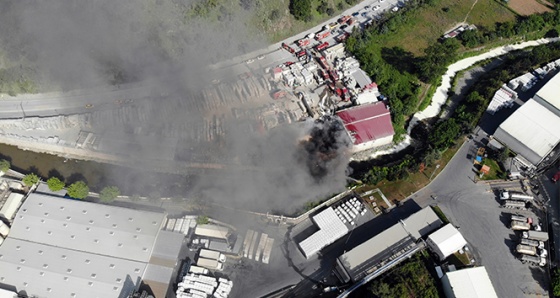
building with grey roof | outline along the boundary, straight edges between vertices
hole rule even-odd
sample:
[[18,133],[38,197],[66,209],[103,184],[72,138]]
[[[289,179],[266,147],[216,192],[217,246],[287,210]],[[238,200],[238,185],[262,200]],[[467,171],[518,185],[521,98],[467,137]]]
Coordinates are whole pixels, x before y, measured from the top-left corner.
[[414,248],[418,240],[423,237],[442,226],[442,222],[431,208],[427,207],[413,214],[407,218],[394,225],[340,256],[336,262],[335,269],[337,274],[343,282],[354,281],[358,281],[374,270],[381,264],[396,255],[399,255]]
[[144,211],[55,197],[33,193],[25,201],[16,215],[9,235],[0,247],[0,283],[14,286],[18,290],[39,297],[125,297],[139,286],[141,281],[150,286],[156,297],[165,297],[172,273],[175,266],[184,235],[160,230],[167,214]]

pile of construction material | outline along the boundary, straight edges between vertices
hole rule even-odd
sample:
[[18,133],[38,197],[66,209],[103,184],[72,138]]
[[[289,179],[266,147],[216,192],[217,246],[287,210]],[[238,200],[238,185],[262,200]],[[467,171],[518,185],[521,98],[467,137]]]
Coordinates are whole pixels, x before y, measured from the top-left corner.
[[217,278],[205,275],[190,273],[192,274],[187,274],[179,284],[176,293],[177,298],[187,297],[204,298],[210,297],[221,298],[225,298],[229,296],[234,282],[224,278]]

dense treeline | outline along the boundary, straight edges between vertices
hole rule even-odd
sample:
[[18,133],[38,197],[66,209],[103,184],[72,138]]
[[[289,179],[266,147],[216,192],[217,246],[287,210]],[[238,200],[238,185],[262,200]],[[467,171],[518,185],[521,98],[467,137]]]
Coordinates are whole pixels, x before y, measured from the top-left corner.
[[424,123],[418,124],[413,131],[414,138],[428,141],[413,155],[407,155],[398,162],[384,166],[374,166],[367,172],[361,174],[361,178],[364,183],[375,185],[385,179],[390,181],[407,178],[410,173],[417,172],[421,163],[428,167],[441,158],[441,153],[453,146],[460,135],[468,133],[478,124],[495,92],[501,87],[503,83],[534,68],[560,58],[560,43],[555,43],[535,47],[529,50],[525,50],[508,54],[502,59],[506,60],[500,66],[485,74],[469,90],[464,100],[460,103],[452,117],[438,122],[429,130]]
[[489,42],[502,38],[510,38],[516,36],[520,36],[545,30],[547,37],[558,36],[557,28],[560,24],[560,9],[538,15],[533,15],[526,17],[519,17],[513,22],[498,23],[494,29],[481,28],[477,30],[463,32],[459,39],[446,39],[435,42],[424,50],[424,55],[420,57],[414,57],[411,53],[399,48],[382,48],[377,41],[385,34],[390,34],[409,21],[415,10],[420,7],[432,5],[432,1],[415,0],[408,2],[406,7],[397,13],[386,14],[379,20],[375,21],[365,30],[353,33],[346,43],[346,49],[359,60],[363,69],[381,86],[382,93],[387,96],[391,110],[393,125],[395,129],[395,142],[400,142],[405,132],[405,125],[408,118],[418,110],[421,83],[436,84],[441,76],[445,73],[447,66],[457,60],[461,44],[465,47],[477,47]]
[[540,14],[535,14],[524,17],[518,17],[516,21],[496,24],[496,28],[492,30],[488,30],[487,28],[480,28],[477,30],[468,30],[459,35],[458,38],[464,46],[470,48],[477,47],[489,42],[502,38],[509,38],[540,31],[546,29],[548,30],[545,35],[547,37],[557,37],[558,35],[557,26],[560,25],[560,11],[557,6],[557,9],[553,11]]
[[435,298],[440,297],[436,284],[435,279],[430,273],[426,265],[429,261],[425,254],[416,254],[408,261],[399,265],[394,269],[369,283],[369,284],[356,292],[350,297],[380,297],[387,298],[412,297]]

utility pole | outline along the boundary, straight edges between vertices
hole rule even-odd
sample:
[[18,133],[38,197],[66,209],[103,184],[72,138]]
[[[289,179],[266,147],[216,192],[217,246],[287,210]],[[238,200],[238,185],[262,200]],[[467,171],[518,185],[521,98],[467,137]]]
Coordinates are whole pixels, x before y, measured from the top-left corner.
[[439,170],[440,164],[437,164],[429,179],[431,181],[433,176],[437,170],[438,168]]

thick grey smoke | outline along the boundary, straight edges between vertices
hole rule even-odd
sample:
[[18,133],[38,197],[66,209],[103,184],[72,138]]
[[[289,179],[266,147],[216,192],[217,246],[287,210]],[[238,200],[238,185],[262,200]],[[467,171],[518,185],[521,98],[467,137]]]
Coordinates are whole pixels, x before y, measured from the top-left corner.
[[[205,197],[218,202],[229,202],[241,208],[249,206],[260,211],[274,210],[292,213],[303,206],[305,202],[322,198],[342,190],[346,184],[345,171],[348,164],[350,141],[338,120],[329,117],[315,121],[310,120],[299,125],[278,127],[265,135],[254,135],[248,136],[241,131],[237,131],[228,135],[230,146],[230,153],[234,155],[244,167],[244,169],[224,173],[211,180],[200,181],[198,186]],[[238,129],[243,126],[234,126]]]
[[[63,0],[47,1],[19,0],[1,2],[0,7],[1,40],[7,58],[36,66],[36,79],[51,87],[56,86],[66,90],[104,86],[117,86],[125,83],[151,81],[151,98],[128,104],[116,112],[94,112],[89,118],[90,129],[105,139],[105,150],[110,150],[136,161],[147,161],[147,168],[165,158],[188,162],[224,164],[225,168],[189,181],[191,190],[217,202],[228,202],[243,208],[291,210],[300,206],[307,200],[323,197],[341,189],[345,183],[344,175],[348,157],[346,152],[349,142],[339,123],[331,119],[288,126],[281,126],[263,134],[247,129],[249,125],[242,119],[231,120],[224,116],[225,134],[218,140],[209,141],[190,136],[186,132],[199,130],[204,120],[220,113],[210,110],[200,91],[214,79],[207,65],[233,57],[249,50],[264,47],[266,42],[247,27],[248,17],[242,9],[233,9],[229,6],[215,7],[216,15],[212,15],[206,20],[195,15],[194,5],[207,2],[152,0],[95,0],[89,1]],[[221,107],[220,115],[231,115],[227,107]],[[116,175],[105,173],[111,179],[121,179]],[[125,181],[130,184],[142,184],[138,181]]]

